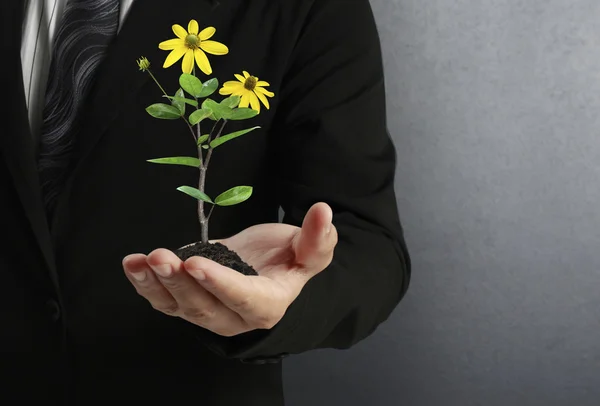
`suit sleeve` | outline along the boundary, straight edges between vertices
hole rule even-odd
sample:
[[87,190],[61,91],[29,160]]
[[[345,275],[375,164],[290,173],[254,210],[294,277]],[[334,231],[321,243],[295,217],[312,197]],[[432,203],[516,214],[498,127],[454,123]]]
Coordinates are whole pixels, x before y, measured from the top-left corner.
[[338,231],[338,242],[331,265],[309,281],[278,324],[270,330],[257,330],[237,336],[209,341],[209,347],[222,356],[247,359],[300,353],[319,348],[347,349],[372,334],[379,325],[386,320],[406,293],[410,277],[411,263],[398,213],[394,186],[396,151],[387,131],[384,80],[379,37],[368,0],[322,0],[315,2],[302,35],[299,39],[279,95],[281,102],[276,113],[276,123],[272,131],[272,155],[278,196],[285,215],[283,222],[300,226],[307,211],[314,203],[324,201],[332,207],[334,215],[333,222]]

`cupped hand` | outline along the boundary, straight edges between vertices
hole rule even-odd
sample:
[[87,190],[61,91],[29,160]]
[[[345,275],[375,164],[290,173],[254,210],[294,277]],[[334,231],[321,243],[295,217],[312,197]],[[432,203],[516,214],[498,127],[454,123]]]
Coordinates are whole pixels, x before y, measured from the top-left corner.
[[309,209],[300,228],[286,224],[272,223],[252,226],[231,237],[210,242],[219,242],[235,252],[258,272],[258,276],[247,276],[204,257],[197,256],[181,261],[173,252],[166,249],[157,249],[148,255],[132,254],[124,258],[123,265],[126,276],[140,295],[147,299],[153,308],[168,315],[182,318],[217,334],[228,337],[257,329],[271,329],[281,320],[287,309],[300,293],[306,283],[330,264],[337,241],[337,231],[332,222],[332,210],[326,203],[317,203]]

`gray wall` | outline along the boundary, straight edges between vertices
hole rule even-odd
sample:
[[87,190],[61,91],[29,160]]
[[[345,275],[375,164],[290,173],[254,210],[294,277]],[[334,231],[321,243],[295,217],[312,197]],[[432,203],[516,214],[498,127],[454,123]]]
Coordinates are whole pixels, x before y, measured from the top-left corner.
[[414,278],[409,294],[391,318],[370,338],[349,351],[318,351],[288,359],[285,369],[286,389],[289,406],[347,406],[370,405],[427,406],[482,405],[599,406],[600,398],[600,0],[372,0],[384,46],[388,91],[389,125],[399,152],[397,187],[400,208],[414,265]]

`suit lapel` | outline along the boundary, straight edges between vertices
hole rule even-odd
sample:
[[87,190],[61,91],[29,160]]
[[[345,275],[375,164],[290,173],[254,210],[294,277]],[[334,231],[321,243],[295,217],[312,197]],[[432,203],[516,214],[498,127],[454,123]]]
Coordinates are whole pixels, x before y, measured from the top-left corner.
[[3,80],[8,91],[12,96],[11,105],[12,113],[10,118],[8,131],[4,132],[0,138],[0,142],[5,161],[13,178],[15,188],[23,206],[25,214],[31,227],[56,289],[58,289],[58,279],[48,226],[42,201],[36,162],[35,163],[33,139],[30,133],[28,117],[25,100],[20,53],[21,45],[22,25],[24,9],[19,0],[3,2],[2,14],[6,19],[3,23],[3,40],[10,44],[7,48],[12,54],[6,59],[15,63],[6,63],[2,69]]
[[139,71],[136,60],[149,50],[143,44],[145,25],[152,16],[154,7],[149,3],[157,0],[135,0],[132,5],[125,20],[99,69],[95,84],[90,98],[81,114],[83,122],[81,130],[76,141],[73,156],[72,168],[63,189],[58,198],[55,215],[52,221],[52,237],[56,246],[68,220],[69,215],[67,210],[70,191],[80,169],[103,135],[120,114],[120,108],[131,100],[146,81],[150,80],[147,74]]

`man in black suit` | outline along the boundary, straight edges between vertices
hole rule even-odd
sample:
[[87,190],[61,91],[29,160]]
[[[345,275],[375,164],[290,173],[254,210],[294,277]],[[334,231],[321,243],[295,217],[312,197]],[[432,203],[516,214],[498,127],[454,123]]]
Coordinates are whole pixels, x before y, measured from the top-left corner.
[[[394,183],[396,154],[386,129],[384,84],[379,39],[368,0],[176,0],[135,0],[107,49],[79,111],[71,157],[50,215],[46,211],[38,167],[48,116],[36,127],[30,81],[24,88],[26,13],[22,0],[5,0],[0,4],[3,58],[0,79],[5,98],[0,146],[0,229],[6,233],[0,251],[1,292],[0,297],[0,404],[25,404],[27,400],[43,400],[45,405],[80,405],[124,401],[142,405],[283,405],[281,358],[319,348],[348,348],[370,335],[391,313],[408,289],[410,261],[397,211]],[[196,148],[175,124],[150,118],[143,108],[160,98],[155,85],[134,63],[142,54],[159,67],[167,54],[156,45],[172,36],[171,26],[194,20],[217,29],[216,39],[230,47],[228,55],[211,58],[213,76],[225,82],[244,69],[268,81],[276,97],[251,123],[263,129],[223,146],[212,158],[207,193],[212,196],[237,184],[253,185],[255,194],[244,204],[215,211],[211,218],[211,237],[237,252],[257,269],[259,276],[245,276],[198,256],[182,263],[171,250],[200,239],[194,201],[173,188],[197,183],[197,173],[186,169],[148,164],[147,158],[192,154]],[[169,92],[174,92],[180,68],[153,71]],[[277,224],[279,207],[285,212],[283,224]]]

